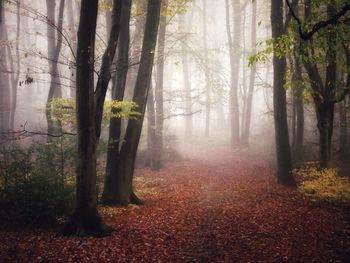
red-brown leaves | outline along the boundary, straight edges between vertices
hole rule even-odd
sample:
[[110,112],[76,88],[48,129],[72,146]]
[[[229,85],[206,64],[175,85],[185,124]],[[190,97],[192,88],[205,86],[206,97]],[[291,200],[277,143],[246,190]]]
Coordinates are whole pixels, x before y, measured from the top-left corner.
[[153,172],[147,169],[137,170],[136,189],[145,201],[145,205],[137,207],[101,209],[107,223],[115,228],[113,235],[102,239],[70,237],[56,237],[55,230],[2,230],[0,238],[0,262],[330,262],[345,262],[350,259],[350,227],[348,214],[339,208],[325,207],[311,203],[301,196],[296,189],[285,188],[277,185],[272,166],[265,161],[249,157],[243,157],[244,154],[222,149],[215,151],[211,148],[209,157],[208,152],[197,153],[196,160],[192,159],[167,165],[161,172]]

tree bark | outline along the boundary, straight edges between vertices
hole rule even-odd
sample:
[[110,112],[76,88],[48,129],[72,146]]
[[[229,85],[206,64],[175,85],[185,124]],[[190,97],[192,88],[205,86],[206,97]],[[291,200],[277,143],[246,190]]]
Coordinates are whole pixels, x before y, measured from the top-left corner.
[[107,46],[102,58],[102,62],[96,86],[95,93],[95,98],[96,112],[95,119],[96,117],[95,125],[96,125],[95,129],[97,141],[99,140],[101,131],[101,127],[104,105],[106,95],[109,83],[111,79],[111,69],[115,55],[117,47],[119,36],[120,30],[121,16],[121,12],[122,4],[123,0],[114,0],[113,7],[112,21],[112,25]]
[[207,30],[208,32],[207,26],[208,28],[207,21],[207,0],[203,0],[203,29],[204,49],[204,63],[205,83],[205,93],[206,97],[205,102],[205,111],[206,115],[205,124],[205,136],[209,138],[210,130],[210,124],[211,104],[211,97],[210,80],[208,62],[208,57]]
[[[251,124],[251,120],[253,101],[254,90],[255,82],[256,69],[256,65],[255,62],[252,66],[251,64],[250,74],[249,87],[247,96],[247,100],[244,121],[244,125],[242,135],[242,144],[247,145],[249,145],[250,129]],[[256,54],[256,43],[257,39],[256,35],[257,21],[256,19],[257,15],[257,1],[253,1],[252,4],[252,19],[251,32],[252,54]]]
[[153,66],[154,54],[157,38],[161,4],[161,0],[149,0],[148,4],[145,30],[142,48],[140,64],[135,87],[133,99],[138,105],[136,110],[142,115],[135,119],[129,119],[123,143],[121,147],[120,156],[120,162],[118,178],[117,195],[116,199],[119,204],[126,205],[130,203],[141,203],[134,193],[132,187],[133,175],[137,150],[141,133],[147,99],[147,96],[150,84]]
[[[53,134],[55,130],[59,125],[52,118],[52,108],[50,104],[55,96],[57,98],[62,98],[61,90],[59,72],[58,65],[58,61],[61,50],[62,44],[62,33],[56,33],[54,26],[56,26],[55,9],[56,1],[50,0],[46,0],[47,12],[47,20],[48,18],[47,27],[48,51],[49,64],[51,79],[50,86],[47,99],[45,112],[47,121],[47,129],[49,134]],[[60,2],[57,26],[60,31],[63,27],[63,18],[64,12],[65,0],[61,0]],[[55,40],[57,36],[57,41]]]
[[185,118],[185,137],[189,139],[192,135],[193,129],[193,122],[191,113],[192,111],[191,87],[190,65],[188,56],[187,52],[188,48],[186,47],[185,40],[186,29],[185,16],[184,14],[180,14],[179,25],[179,30],[183,30],[184,37],[183,38],[181,42],[181,55],[182,63],[183,77],[185,93],[186,103],[185,101],[186,114],[187,114]]
[[161,169],[162,165],[163,141],[163,126],[164,120],[163,97],[164,69],[165,59],[165,39],[166,35],[167,15],[167,0],[162,0],[162,8],[161,15],[159,23],[158,44],[157,43],[158,49],[156,79],[155,91],[156,113],[156,127],[154,151],[154,155],[152,159],[151,166],[151,170],[157,170]]
[[[275,134],[276,147],[277,167],[277,178],[279,183],[288,186],[295,186],[295,182],[292,173],[292,167],[288,127],[287,120],[286,97],[286,92],[284,88],[284,78],[286,70],[286,58],[279,58],[274,51],[273,58],[273,66],[274,70],[273,79],[273,100],[274,112]],[[285,32],[284,30],[285,26],[283,20],[283,2],[279,0],[271,0],[271,16],[272,36],[274,40],[282,36]]]
[[[130,34],[129,30],[131,6],[131,0],[123,0],[121,5],[120,28],[120,32],[116,68],[116,79],[112,89],[112,100],[118,101],[122,101],[124,96],[126,82],[128,70],[129,56],[129,50]],[[102,196],[102,201],[104,205],[111,205],[116,204],[116,195],[118,180],[118,171],[120,154],[119,152],[122,130],[122,119],[112,118],[110,120],[108,146],[106,170],[106,175],[104,184],[104,188]],[[112,113],[116,113],[117,109],[112,109]]]
[[233,32],[234,36],[232,37],[230,22],[230,9],[229,2],[230,1],[226,0],[226,26],[229,45],[230,57],[230,74],[231,78],[230,79],[231,85],[230,90],[229,109],[231,128],[231,146],[235,147],[239,146],[240,142],[240,137],[239,130],[240,132],[239,113],[238,94],[239,72],[240,57],[241,27],[241,19],[240,4],[240,0],[232,0],[233,8]]
[[[0,48],[0,130],[7,131],[11,128],[10,125],[11,102],[10,79],[8,69],[8,64],[6,60],[7,54],[6,50],[7,46],[3,44]],[[7,30],[5,12],[3,5],[4,5],[4,1],[0,1],[0,39],[7,39]]]
[[68,235],[74,234],[81,235],[103,236],[110,233],[110,229],[104,225],[97,209],[96,172],[96,149],[97,141],[95,128],[96,129],[94,85],[94,57],[95,43],[96,27],[98,7],[98,0],[81,0],[81,7],[80,20],[78,32],[77,61],[77,79],[76,98],[77,118],[78,140],[78,158],[76,184],[76,202],[73,214],[69,221],[63,229],[62,233]]

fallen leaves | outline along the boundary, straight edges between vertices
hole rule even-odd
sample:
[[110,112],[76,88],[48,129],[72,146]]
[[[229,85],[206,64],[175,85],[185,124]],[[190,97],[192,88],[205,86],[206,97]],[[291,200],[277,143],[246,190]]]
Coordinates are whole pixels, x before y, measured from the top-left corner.
[[135,182],[137,191],[142,194],[146,204],[140,207],[132,206],[126,207],[99,208],[106,222],[115,229],[112,236],[100,239],[56,236],[56,229],[39,230],[25,229],[7,229],[2,227],[0,239],[0,262],[331,262],[348,262],[350,253],[350,234],[349,213],[341,209],[328,206],[317,206],[307,200],[295,189],[285,188],[276,184],[273,167],[267,162],[258,158],[246,157],[240,153],[222,149],[210,149],[210,156],[205,152],[197,152],[196,158],[168,164],[160,172],[153,172],[148,169],[138,169]]

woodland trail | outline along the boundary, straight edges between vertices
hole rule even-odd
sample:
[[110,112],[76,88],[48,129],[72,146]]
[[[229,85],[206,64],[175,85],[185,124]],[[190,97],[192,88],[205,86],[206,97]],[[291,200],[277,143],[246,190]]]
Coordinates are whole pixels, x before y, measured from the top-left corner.
[[314,204],[302,197],[297,190],[278,186],[275,181],[273,165],[266,161],[239,151],[235,152],[224,148],[202,148],[191,151],[191,157],[177,162],[168,163],[159,173],[142,168],[137,170],[136,188],[145,201],[144,205],[140,207],[117,208],[101,210],[107,223],[115,228],[112,236],[100,239],[71,237],[56,237],[55,230],[18,230],[0,229],[0,262],[350,262],[350,230],[349,213],[345,214],[341,208],[333,208],[329,206]]

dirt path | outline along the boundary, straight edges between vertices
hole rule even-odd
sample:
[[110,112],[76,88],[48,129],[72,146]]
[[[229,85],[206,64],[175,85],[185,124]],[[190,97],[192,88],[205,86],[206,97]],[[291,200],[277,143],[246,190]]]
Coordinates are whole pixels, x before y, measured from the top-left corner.
[[160,172],[152,172],[147,169],[138,169],[136,183],[140,195],[147,201],[142,207],[133,207],[103,210],[106,221],[116,229],[113,235],[104,239],[55,237],[54,230],[18,231],[1,230],[0,262],[190,262],[350,262],[350,229],[349,218],[339,209],[314,205],[303,199],[296,190],[279,187],[275,182],[274,171],[271,165],[265,161],[225,149],[203,149],[192,150],[192,158],[168,164]]

